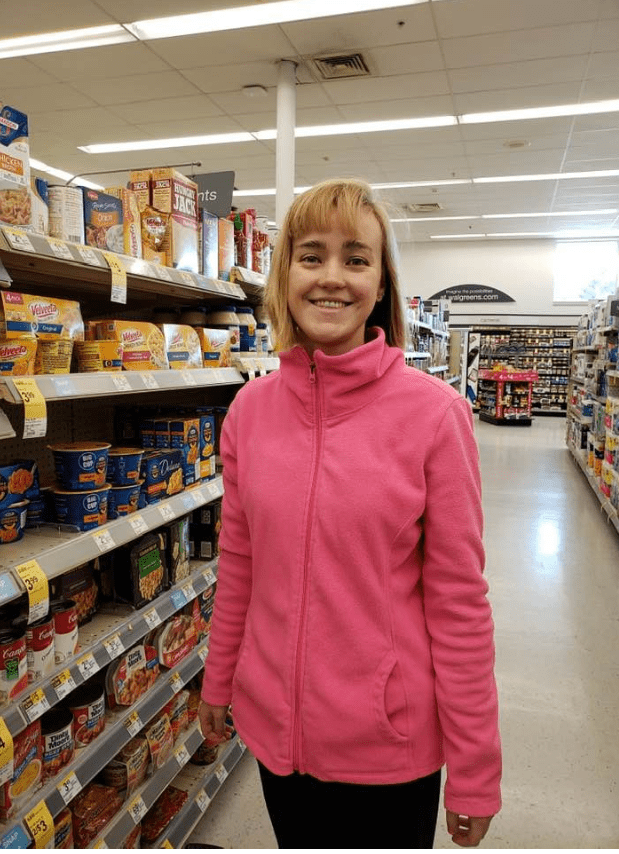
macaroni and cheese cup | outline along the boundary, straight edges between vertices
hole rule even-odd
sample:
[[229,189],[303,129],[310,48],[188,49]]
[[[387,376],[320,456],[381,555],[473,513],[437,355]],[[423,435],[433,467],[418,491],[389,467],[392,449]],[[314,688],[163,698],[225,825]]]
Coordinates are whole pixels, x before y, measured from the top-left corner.
[[142,459],[145,449],[116,447],[112,447],[109,452],[108,457],[107,479],[114,486],[128,486],[137,483],[140,478],[140,468]]
[[76,352],[79,372],[117,372],[122,370],[123,350],[123,342],[108,340],[87,340],[83,342],[76,342]]
[[53,455],[56,475],[62,487],[69,491],[88,490],[103,486],[107,481],[107,470],[108,454],[111,444],[100,442],[78,442],[74,443],[63,443],[48,446]]
[[108,517],[108,503],[110,488],[110,484],[106,484],[102,487],[85,491],[73,492],[62,489],[53,489],[57,521],[62,524],[71,525],[82,531],[90,530],[98,527],[106,522]]
[[73,349],[74,340],[66,339],[56,339],[54,340],[42,340],[38,341],[35,363],[35,374],[70,374],[71,360]]
[[113,486],[110,491],[108,502],[108,519],[115,519],[121,516],[126,516],[133,512],[137,511],[139,502],[141,485],[142,481],[140,482],[122,486]]
[[22,539],[26,523],[28,500],[24,500],[11,505],[0,512],[0,543],[7,543],[16,541]]

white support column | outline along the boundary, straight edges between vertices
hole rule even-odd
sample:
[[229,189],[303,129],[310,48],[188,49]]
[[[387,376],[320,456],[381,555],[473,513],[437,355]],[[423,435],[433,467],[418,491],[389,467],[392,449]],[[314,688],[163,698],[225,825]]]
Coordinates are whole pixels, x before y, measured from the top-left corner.
[[296,91],[296,63],[288,60],[282,60],[279,65],[277,96],[277,129],[276,152],[276,218],[277,226],[281,229],[286,212],[294,198],[295,164]]

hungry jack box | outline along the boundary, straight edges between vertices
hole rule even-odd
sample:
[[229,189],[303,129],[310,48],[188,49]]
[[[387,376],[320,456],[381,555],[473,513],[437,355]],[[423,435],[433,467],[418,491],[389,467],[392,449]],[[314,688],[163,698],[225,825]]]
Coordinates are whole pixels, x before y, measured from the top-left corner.
[[164,245],[172,266],[198,273],[198,191],[197,184],[175,170],[168,168],[151,170],[151,204],[157,210],[171,215],[172,222],[168,235],[168,246]]

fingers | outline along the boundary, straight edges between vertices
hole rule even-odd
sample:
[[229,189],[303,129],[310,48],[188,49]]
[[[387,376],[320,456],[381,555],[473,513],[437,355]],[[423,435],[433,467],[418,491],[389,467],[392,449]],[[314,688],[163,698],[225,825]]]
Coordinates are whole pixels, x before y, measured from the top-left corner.
[[486,834],[491,821],[491,817],[472,817],[459,815],[447,811],[447,826],[453,842],[462,847],[477,847]]
[[219,743],[225,739],[225,721],[227,713],[227,707],[221,706],[212,706],[206,703],[201,702],[198,709],[198,717],[201,732],[207,744],[212,745]]

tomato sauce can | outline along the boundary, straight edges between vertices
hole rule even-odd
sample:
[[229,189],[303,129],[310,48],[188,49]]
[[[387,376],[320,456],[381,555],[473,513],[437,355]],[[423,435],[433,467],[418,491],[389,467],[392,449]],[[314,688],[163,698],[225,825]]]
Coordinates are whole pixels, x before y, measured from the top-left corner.
[[28,682],[31,683],[50,675],[53,671],[55,663],[54,628],[54,619],[50,610],[47,616],[28,626],[26,630],[27,652],[27,666]]
[[75,654],[78,640],[78,618],[76,601],[70,600],[56,600],[51,602],[50,609],[54,619],[55,643],[55,664],[62,664]]
[[0,629],[0,702],[13,699],[28,686],[28,670],[26,636],[25,626],[19,625],[14,625]]
[[73,714],[69,709],[61,708],[53,708],[44,714],[41,719],[41,726],[43,742],[43,778],[44,782],[55,775],[70,762],[74,755],[75,747],[73,733]]
[[76,748],[88,745],[102,732],[105,726],[105,703],[103,687],[85,684],[71,693],[69,707],[73,716],[74,726],[74,739]]

